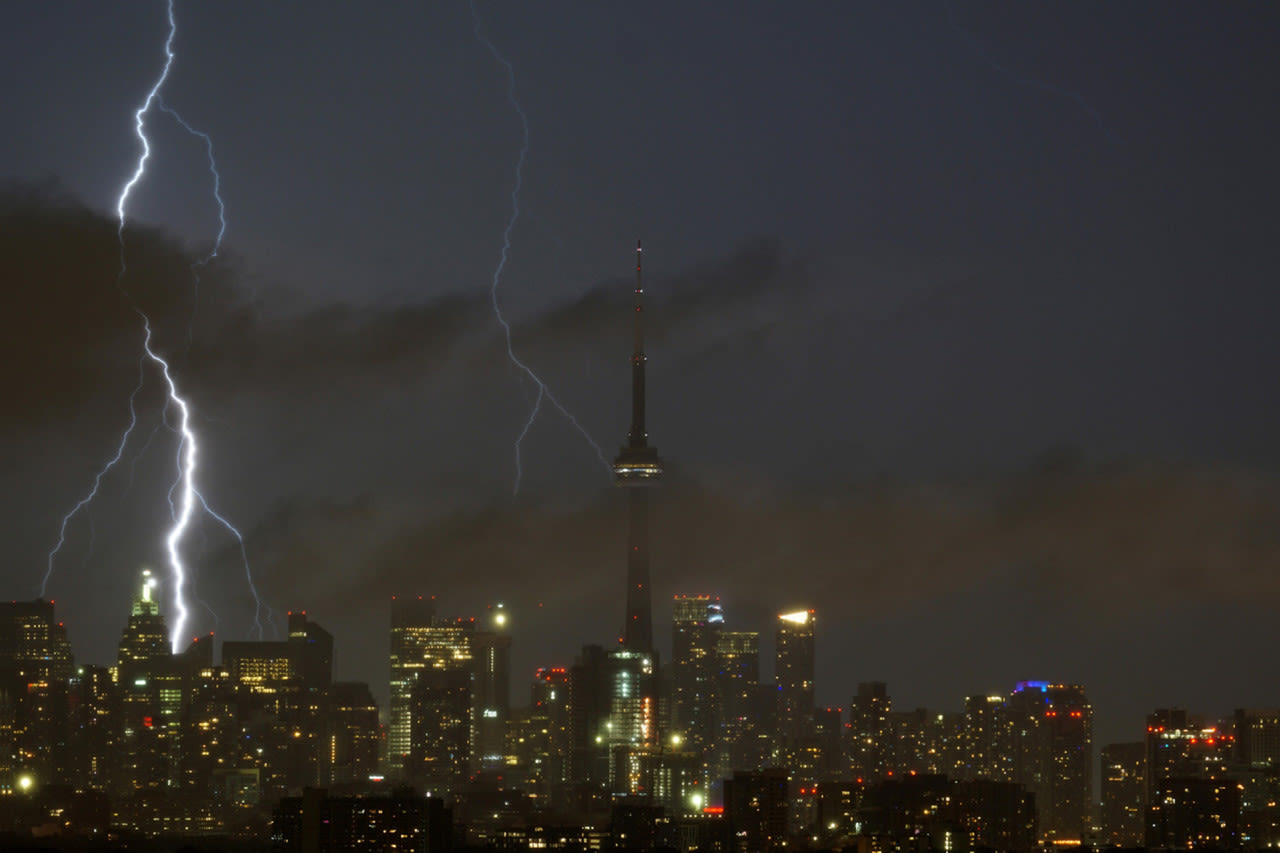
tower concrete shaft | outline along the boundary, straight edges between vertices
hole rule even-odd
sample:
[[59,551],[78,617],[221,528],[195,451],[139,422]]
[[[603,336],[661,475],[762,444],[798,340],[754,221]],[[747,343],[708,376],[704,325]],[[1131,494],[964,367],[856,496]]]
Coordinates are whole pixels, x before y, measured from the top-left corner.
[[638,241],[636,252],[636,282],[634,312],[634,343],[632,357],[632,421],[627,443],[620,451],[613,465],[616,485],[629,488],[629,522],[626,607],[623,641],[625,648],[649,653],[653,648],[648,519],[648,494],[643,487],[656,485],[662,476],[662,462],[655,448],[649,446],[645,424],[645,378],[646,356],[644,351],[642,247]]

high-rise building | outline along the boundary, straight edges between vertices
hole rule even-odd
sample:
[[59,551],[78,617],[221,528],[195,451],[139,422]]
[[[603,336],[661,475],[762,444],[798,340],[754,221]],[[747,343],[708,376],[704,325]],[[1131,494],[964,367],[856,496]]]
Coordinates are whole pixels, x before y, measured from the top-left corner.
[[72,660],[64,626],[55,620],[53,601],[4,602],[0,608],[0,719],[0,791],[9,790],[19,775],[32,775],[45,783],[72,781],[66,772],[66,750],[67,682],[71,674]]
[[568,668],[562,667],[547,667],[537,669],[531,686],[530,705],[526,714],[514,715],[509,727],[509,755],[515,762],[515,769],[524,786],[539,797],[548,798],[568,780],[569,765],[570,685]]
[[419,596],[409,598],[393,597],[391,603],[390,640],[390,698],[388,711],[387,758],[388,773],[394,778],[400,775],[410,750],[410,697],[417,674],[428,665],[422,652],[426,634],[430,630],[435,614],[435,599]]
[[781,768],[772,768],[759,771],[740,771],[724,782],[724,810],[733,853],[754,853],[785,848],[787,844],[790,812],[790,786],[787,771]]
[[1252,709],[1237,709],[1234,713],[1234,732],[1236,740],[1236,761],[1241,764],[1257,767],[1267,766],[1280,767],[1280,708],[1254,708]]
[[571,780],[621,796],[648,794],[651,780],[645,777],[650,766],[649,757],[657,745],[658,733],[654,659],[651,655],[625,648],[607,651],[597,645],[586,646],[570,671],[570,708]]
[[508,613],[500,603],[489,613],[490,630],[475,633],[472,639],[474,675],[472,682],[473,696],[472,709],[473,771],[499,771],[505,764],[504,744],[508,720],[511,714],[510,693],[510,656],[511,638],[507,630]]
[[326,769],[327,785],[332,787],[357,786],[368,782],[370,776],[377,772],[382,734],[377,705],[368,684],[363,682],[333,682],[328,689],[328,706],[325,716],[325,754],[322,764]]
[[624,648],[652,656],[653,650],[649,536],[649,509],[647,488],[658,484],[664,470],[656,448],[649,446],[645,422],[645,376],[646,356],[644,347],[643,288],[641,246],[637,242],[632,364],[632,421],[626,445],[621,448],[613,464],[616,485],[627,488],[629,499],[629,524],[626,603],[623,636]]
[[810,737],[813,729],[815,662],[815,612],[812,608],[780,613],[777,618],[775,679],[777,683],[779,762],[784,765],[794,765],[798,746]]
[[1070,843],[1081,840],[1091,827],[1093,765],[1092,756],[1092,709],[1082,686],[1026,680],[1018,684],[1009,701],[1010,714],[1018,729],[1015,757],[1015,780],[1035,795],[1039,829],[1044,839],[1051,842]]
[[760,770],[772,758],[773,695],[766,696],[760,681],[759,633],[721,631],[717,639],[717,655],[719,670],[717,677],[717,702],[721,710],[716,758],[711,771],[714,779],[725,779],[735,770]]
[[1158,709],[1147,716],[1145,740],[1146,805],[1154,804],[1157,789],[1166,779],[1199,779],[1222,780],[1227,778],[1237,748],[1235,736],[1223,727],[1208,723],[1202,715],[1188,713],[1184,708]]
[[717,652],[718,639],[723,625],[723,613],[717,598],[705,594],[697,595],[676,595],[673,600],[672,645],[672,658],[670,666],[670,685],[672,701],[673,730],[683,737],[686,749],[699,754],[707,752],[714,744],[719,724],[719,706],[715,682],[719,667]]
[[851,769],[856,777],[872,780],[882,777],[889,768],[891,749],[889,716],[892,710],[892,705],[885,682],[859,682],[856,695],[850,700],[850,757]]
[[980,695],[966,696],[964,715],[956,766],[956,777],[962,779],[988,779],[998,781],[1012,781],[1014,777],[1013,762],[1015,735],[1006,699],[1003,695]]
[[409,633],[416,659],[405,659],[403,663],[412,664],[409,685],[409,751],[403,762],[403,777],[426,790],[437,792],[455,790],[470,776],[473,750],[473,726],[476,619],[467,617],[437,618],[427,627],[418,626]]
[[1145,765],[1145,744],[1141,742],[1108,744],[1101,749],[1101,810],[1100,819],[1102,839],[1112,846],[1124,848],[1140,847],[1144,843]]

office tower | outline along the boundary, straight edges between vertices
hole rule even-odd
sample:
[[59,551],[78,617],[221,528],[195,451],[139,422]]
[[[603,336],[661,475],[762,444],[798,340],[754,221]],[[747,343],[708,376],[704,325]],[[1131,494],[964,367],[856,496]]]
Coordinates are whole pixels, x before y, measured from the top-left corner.
[[366,783],[377,772],[381,742],[381,728],[378,708],[368,684],[363,682],[333,682],[328,691],[327,711],[324,716],[326,729],[324,764],[326,771],[326,785],[330,787],[357,787]]
[[724,810],[732,853],[755,853],[787,847],[790,809],[788,774],[782,767],[757,771],[738,771],[724,783]]
[[856,777],[872,780],[882,777],[889,768],[889,758],[892,753],[890,739],[891,732],[889,721],[892,706],[885,681],[859,682],[856,695],[850,700],[850,758],[851,770]]
[[508,754],[515,763],[510,770],[515,783],[547,801],[568,779],[570,688],[568,668],[562,667],[547,667],[536,670],[531,686],[529,707],[526,712],[514,712],[508,726]]
[[281,690],[287,687],[320,693],[332,683],[333,639],[331,634],[316,623],[307,619],[306,611],[289,611],[288,616],[288,638],[282,641],[225,641],[222,646],[223,664],[235,681],[245,684],[258,692]]
[[1214,780],[1202,778],[1164,778],[1153,788],[1151,804],[1147,807],[1145,842],[1147,849],[1183,850],[1204,849],[1230,849],[1239,847],[1240,801],[1240,784],[1233,780]]
[[717,638],[717,656],[719,663],[717,678],[717,692],[721,723],[712,775],[714,779],[725,779],[735,770],[753,770],[763,768],[771,756],[772,746],[770,742],[774,707],[772,692],[765,696],[765,689],[760,683],[759,633],[721,631]]
[[1102,840],[1113,846],[1129,848],[1138,847],[1144,843],[1145,765],[1145,744],[1141,742],[1110,744],[1101,749],[1101,810],[1100,819]]
[[67,682],[71,674],[72,658],[64,627],[55,620],[53,602],[38,599],[33,601],[0,603],[0,690],[5,695],[0,704],[1,749],[9,750],[0,759],[0,789],[9,788],[20,773],[38,779],[43,784],[72,781],[65,772],[68,710]]
[[167,659],[170,653],[166,626],[153,592],[157,583],[149,570],[143,570],[140,587],[132,602],[129,619],[118,647],[118,679],[126,685],[135,673],[147,671],[153,663]]
[[586,646],[570,671],[570,778],[575,782],[616,795],[648,794],[650,785],[647,775],[649,757],[658,743],[657,711],[654,686],[655,669],[653,656],[627,648],[606,651],[599,645]]
[[110,669],[102,666],[86,665],[78,669],[70,684],[70,773],[84,788],[103,791],[109,787],[111,759],[115,748],[118,715],[115,711],[117,690]]
[[1184,709],[1159,709],[1148,715],[1145,738],[1146,804],[1151,805],[1162,782],[1171,779],[1198,779],[1221,780],[1226,778],[1237,749],[1235,736],[1219,726],[1207,723],[1202,715],[1190,714]]
[[472,639],[474,668],[472,713],[473,717],[473,771],[499,771],[505,766],[504,743],[510,712],[510,656],[511,638],[507,631],[507,613],[500,603],[489,614],[490,630],[475,633]]
[[403,777],[427,791],[439,792],[456,790],[470,775],[473,746],[473,687],[476,620],[468,617],[442,618],[436,617],[430,626],[413,630],[417,666],[409,686],[409,751],[404,763]]
[[1015,735],[1005,697],[1000,695],[975,695],[966,697],[964,715],[957,759],[956,774],[959,779],[988,779],[998,781],[1012,781],[1014,777],[1013,758],[1015,747]]
[[170,652],[165,622],[154,594],[156,579],[144,569],[118,649],[117,682],[120,709],[117,759],[113,766],[113,787],[117,793],[127,794],[138,790],[163,788],[178,784],[180,772],[180,725],[189,670],[193,662],[205,657],[204,647],[174,656]]
[[815,658],[815,610],[809,609],[780,613],[777,618],[775,679],[777,683],[777,710],[779,747],[778,758],[780,764],[791,765],[795,763],[800,742],[811,736],[813,726]]
[[333,635],[307,618],[306,611],[289,611],[288,616],[288,638],[286,642],[294,676],[309,690],[323,691],[332,684],[333,659]]
[[1236,762],[1253,767],[1269,766],[1280,767],[1280,708],[1255,708],[1253,709],[1236,709],[1233,715],[1233,725],[1236,742]]
[[1039,827],[1042,837],[1051,842],[1072,842],[1081,840],[1090,827],[1093,766],[1092,761],[1092,710],[1082,686],[1034,681],[1020,682],[1009,699],[1009,709],[1019,733],[1015,754],[1015,780],[1035,795]]
[[670,684],[673,709],[673,730],[683,737],[686,748],[700,754],[709,750],[715,742],[720,719],[715,681],[719,668],[717,653],[718,640],[723,624],[723,613],[717,599],[704,595],[677,595],[673,597],[672,658],[670,669]]
[[38,599],[30,601],[0,602],[0,673],[11,672],[18,678],[28,681],[65,681],[72,676],[73,663],[64,625],[55,619],[54,602]]
[[620,450],[613,464],[616,485],[627,488],[629,500],[629,524],[626,605],[623,638],[624,648],[644,654],[653,654],[649,536],[648,487],[657,485],[663,473],[662,462],[655,447],[649,446],[645,423],[645,365],[641,247],[637,242],[636,257],[636,279],[633,326],[632,383],[632,420],[627,442]]
[[392,597],[391,604],[390,641],[390,693],[388,714],[387,755],[388,774],[394,778],[400,775],[410,748],[410,695],[417,673],[428,665],[422,653],[425,635],[430,629],[435,613],[435,599],[419,596],[415,598]]

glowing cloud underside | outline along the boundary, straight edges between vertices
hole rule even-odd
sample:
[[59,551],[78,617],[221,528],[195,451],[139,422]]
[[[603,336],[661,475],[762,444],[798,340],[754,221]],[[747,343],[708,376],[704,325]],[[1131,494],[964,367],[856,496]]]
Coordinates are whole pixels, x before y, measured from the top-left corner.
[[503,330],[509,359],[516,368],[535,384],[537,391],[532,408],[515,441],[514,449],[516,473],[512,493],[518,495],[523,474],[522,457],[522,443],[540,411],[544,399],[569,421],[591,446],[605,470],[612,473],[612,467],[598,444],[575,417],[556,399],[545,382],[528,366],[516,356],[512,345],[510,325],[502,313],[497,296],[498,286],[510,252],[512,231],[520,216],[520,196],[523,185],[523,171],[529,148],[530,129],[527,116],[515,95],[515,76],[513,67],[484,33],[481,19],[473,0],[469,1],[474,24],[473,32],[476,38],[505,70],[507,77],[507,99],[520,119],[522,131],[522,140],[517,161],[515,181],[511,194],[512,212],[503,232],[503,246],[491,280],[490,293],[493,311]]

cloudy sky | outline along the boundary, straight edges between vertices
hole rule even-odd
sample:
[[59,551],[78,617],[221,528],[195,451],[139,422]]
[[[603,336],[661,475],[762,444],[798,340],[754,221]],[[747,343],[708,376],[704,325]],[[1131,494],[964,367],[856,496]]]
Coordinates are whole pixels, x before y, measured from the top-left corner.
[[[1280,687],[1256,661],[1280,639],[1280,509],[1277,161],[1278,6],[1258,3],[496,3],[176,2],[172,64],[161,102],[212,139],[227,224],[218,257],[201,267],[221,228],[206,146],[156,103],[143,118],[153,154],[128,200],[122,277],[115,206],[142,153],[133,118],[165,64],[165,3],[48,2],[7,4],[1,15],[0,255],[4,279],[0,490],[8,597],[39,595],[62,522],[121,444],[134,387],[137,424],[94,501],[71,519],[46,585],[82,662],[110,663],[140,567],[165,568],[178,413],[141,357],[143,309],[194,413],[203,496],[243,533],[254,583],[271,609],[303,609],[337,636],[339,678],[369,680],[383,697],[389,596],[436,594],[442,613],[471,615],[500,599],[515,613],[516,696],[532,666],[568,664],[580,646],[616,638],[623,611],[625,510],[596,449],[611,458],[627,429],[631,249],[643,237],[650,302],[650,437],[670,463],[654,516],[655,636],[664,638],[672,593],[719,593],[732,629],[769,631],[781,607],[819,608],[819,700],[844,705],[860,680],[888,680],[897,707],[959,708],[965,694],[1007,690],[1024,677],[1082,682],[1094,700],[1101,742],[1137,738],[1145,711],[1174,704],[1215,715],[1239,706],[1280,705]],[[194,569],[191,632],[249,637],[255,613],[238,542],[205,514],[182,545]],[[545,404],[516,452],[538,388],[509,358],[494,295],[516,351],[582,428]]]

